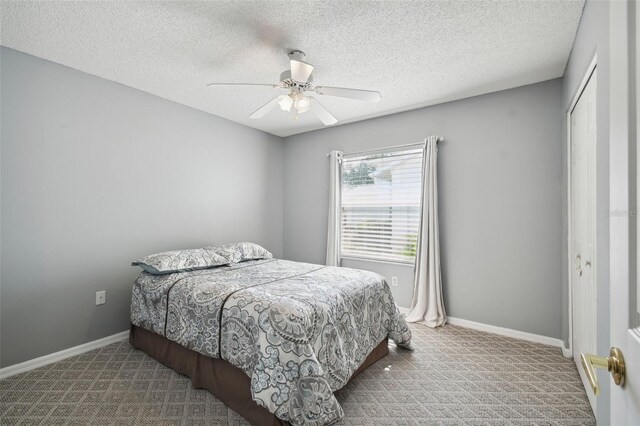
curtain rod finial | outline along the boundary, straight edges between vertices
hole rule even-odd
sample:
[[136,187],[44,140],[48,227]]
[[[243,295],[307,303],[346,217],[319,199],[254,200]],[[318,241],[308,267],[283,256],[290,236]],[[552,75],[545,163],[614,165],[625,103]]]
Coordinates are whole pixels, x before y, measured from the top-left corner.
[[[436,143],[440,142],[444,142],[444,138],[442,137],[436,136],[434,135],[429,137],[436,137]],[[424,139],[425,146],[430,138],[428,137]]]

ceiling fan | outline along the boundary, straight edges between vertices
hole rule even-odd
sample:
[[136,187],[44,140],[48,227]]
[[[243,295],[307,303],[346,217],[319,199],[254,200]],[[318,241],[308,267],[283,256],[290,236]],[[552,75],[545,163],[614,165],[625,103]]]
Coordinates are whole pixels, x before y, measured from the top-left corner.
[[249,117],[255,119],[262,118],[277,105],[284,111],[293,112],[293,118],[297,119],[298,115],[310,110],[326,125],[336,124],[337,120],[312,94],[347,98],[373,102],[377,102],[381,100],[380,92],[367,90],[313,85],[313,78],[311,74],[314,68],[311,64],[304,62],[305,53],[299,50],[294,50],[288,54],[290,61],[290,70],[283,71],[280,76],[280,82],[276,84],[226,83],[210,83],[206,86],[255,86],[268,87],[287,90],[287,94],[279,95],[252,113]]

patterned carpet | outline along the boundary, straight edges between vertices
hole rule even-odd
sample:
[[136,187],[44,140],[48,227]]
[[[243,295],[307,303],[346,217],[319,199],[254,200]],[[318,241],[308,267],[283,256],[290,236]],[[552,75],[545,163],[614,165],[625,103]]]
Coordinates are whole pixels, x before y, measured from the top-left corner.
[[[411,325],[416,350],[412,352],[391,347],[389,355],[365,371],[336,394],[346,413],[341,425],[594,425],[595,421],[584,390],[573,362],[562,357],[559,349],[448,325],[435,330],[419,325]],[[189,379],[166,368],[142,352],[134,349],[125,341],[0,381],[0,424],[93,425],[245,425],[244,420],[205,391],[192,389]]]

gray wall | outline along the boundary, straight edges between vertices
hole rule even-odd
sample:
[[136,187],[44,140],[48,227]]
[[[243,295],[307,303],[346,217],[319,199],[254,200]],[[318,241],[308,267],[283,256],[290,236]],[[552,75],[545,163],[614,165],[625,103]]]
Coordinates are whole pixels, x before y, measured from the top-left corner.
[[[286,138],[284,153],[284,253],[286,258],[319,263],[324,262],[328,191],[328,165],[326,153],[336,148],[347,152],[418,142],[427,136],[436,134],[445,138],[439,149],[439,180],[442,262],[446,310],[452,316],[557,338],[561,337],[562,311],[561,242],[562,234],[561,81],[557,79],[541,83]],[[400,306],[408,306],[411,296],[412,267],[358,261],[358,265],[389,276],[398,274],[399,286],[392,289]]]
[[[286,259],[324,263],[328,186],[326,153],[332,149],[352,151],[416,142],[433,133],[447,138],[440,146],[440,201],[442,257],[446,307],[448,315],[553,337],[561,337],[561,229],[562,195],[561,84],[556,80],[347,125],[281,139],[165,100],[2,47],[0,120],[1,232],[0,365],[6,366],[103,337],[127,329],[130,289],[138,270],[129,266],[130,260],[151,252],[241,240],[254,240]],[[413,266],[348,260],[343,265],[368,269],[399,279],[399,286],[392,289],[400,306],[410,305]],[[94,305],[95,291],[107,289],[107,305]]]
[[[282,139],[139,91],[2,47],[0,51],[1,64],[1,266],[1,365],[5,366],[37,357],[128,329],[131,284],[139,271],[129,263],[138,256],[165,250],[242,240],[253,240],[282,256]],[[107,304],[95,307],[95,291],[107,290]]]
[[[604,1],[594,1],[590,0],[586,2],[571,54],[562,81],[562,100],[563,128],[562,132],[563,204],[562,254],[563,258],[563,302],[562,307],[563,317],[563,339],[568,342],[568,293],[567,237],[568,233],[566,202],[567,187],[566,146],[567,135],[566,114],[593,57],[597,54],[597,107],[596,212],[596,238],[597,252],[595,261],[597,285],[597,317],[604,320],[598,320],[597,341],[598,353],[604,354],[609,352],[609,250],[609,107],[609,3]],[[609,380],[601,381],[602,395],[597,398],[597,418],[600,423],[609,424]]]

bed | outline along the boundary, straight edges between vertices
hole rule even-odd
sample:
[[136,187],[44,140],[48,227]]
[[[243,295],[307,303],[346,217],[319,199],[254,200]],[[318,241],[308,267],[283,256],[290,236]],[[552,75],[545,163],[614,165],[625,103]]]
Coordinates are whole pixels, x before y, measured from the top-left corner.
[[211,268],[180,271],[159,275],[143,271],[135,282],[132,293],[130,340],[133,346],[143,350],[167,366],[190,377],[195,387],[205,388],[253,424],[325,425],[339,421],[344,411],[333,394],[358,373],[388,353],[387,342],[388,337],[401,347],[410,348],[411,333],[399,313],[385,279],[376,273],[347,268],[330,267],[271,258],[249,260]]

